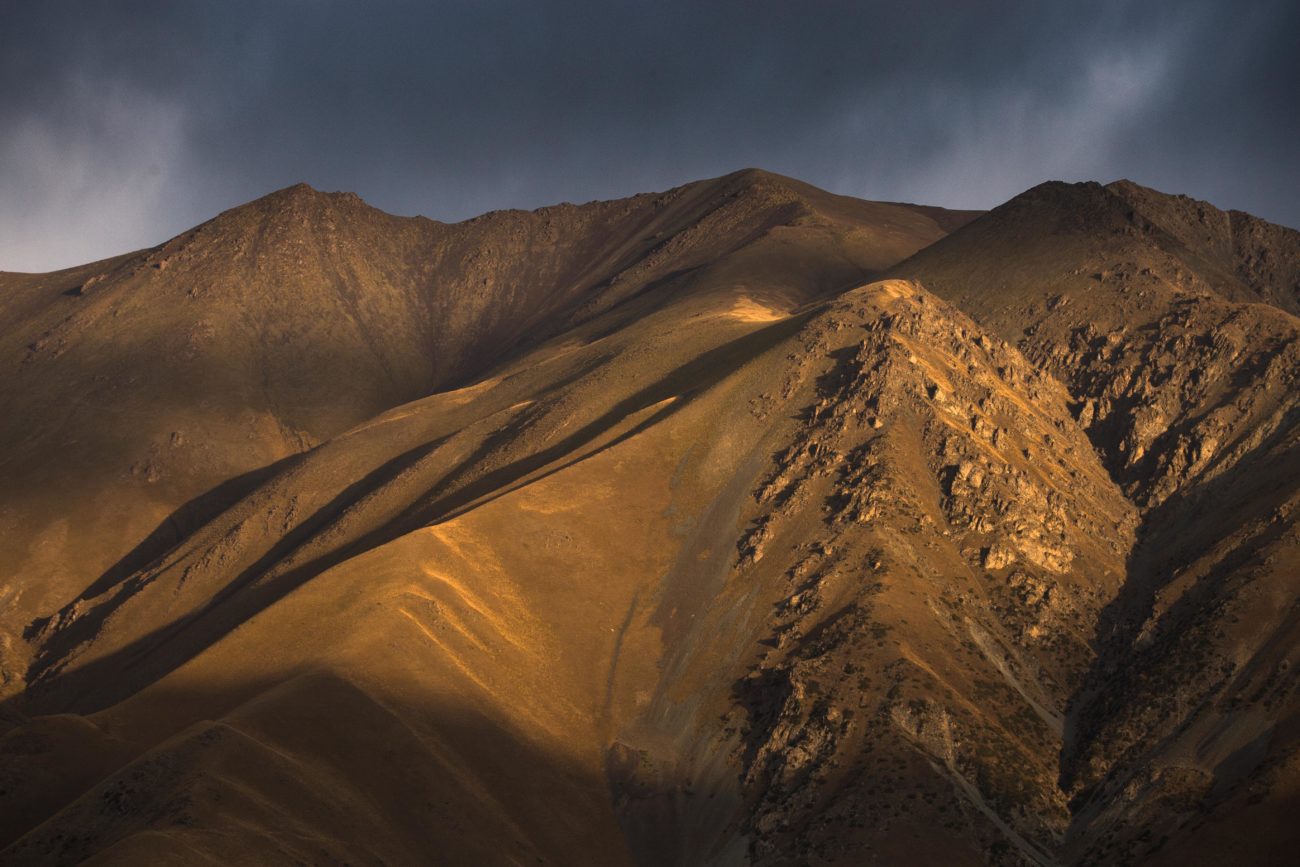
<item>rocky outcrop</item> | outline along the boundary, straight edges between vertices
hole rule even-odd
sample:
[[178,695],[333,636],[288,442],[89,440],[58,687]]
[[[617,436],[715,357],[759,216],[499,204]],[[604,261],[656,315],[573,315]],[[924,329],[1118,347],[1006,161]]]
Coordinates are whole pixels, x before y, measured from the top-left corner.
[[[1300,475],[1297,459],[1300,320],[1295,319],[1295,232],[1123,182],[1108,186],[1048,184],[1030,191],[899,267],[898,273],[918,278],[1008,339],[1069,390],[1074,417],[1143,519],[1127,561],[1124,590],[1096,621],[1097,658],[1083,688],[1071,699],[1061,777],[1075,813],[1065,854],[1081,863],[1138,863],[1162,849],[1206,864],[1229,858],[1225,849],[1195,851],[1198,835],[1239,811],[1244,790],[1259,803],[1278,804],[1287,797],[1276,773],[1295,751],[1284,732],[1297,714],[1283,659],[1294,616],[1294,499]],[[1007,551],[989,550],[994,563],[1007,559]],[[1228,761],[1232,749],[1251,758]]]
[[[1067,411],[1068,396],[1001,341],[980,333],[977,327],[918,285],[895,280],[850,291],[804,331],[786,388],[803,419],[759,486],[733,581],[774,580],[786,589],[773,607],[766,652],[736,686],[745,741],[740,756],[754,803],[747,823],[756,864],[798,853],[832,860],[894,839],[925,822],[977,843],[981,858],[1042,861],[1068,823],[1068,812],[1055,784],[1065,702],[1088,671],[1088,627],[1115,592],[1137,516],[1114,487]],[[879,787],[847,785],[845,780],[880,780]]]

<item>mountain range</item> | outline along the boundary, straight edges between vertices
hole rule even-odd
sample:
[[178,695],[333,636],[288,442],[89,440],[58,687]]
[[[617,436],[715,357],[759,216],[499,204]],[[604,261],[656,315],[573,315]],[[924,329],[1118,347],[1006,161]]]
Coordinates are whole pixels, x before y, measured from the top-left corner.
[[1300,604],[1300,232],[1132,183],[1045,183],[986,213],[857,200],[755,169],[658,193],[445,223],[387,215],[352,195],[293,186],[229,211],[157,247],[50,274],[0,273],[0,864],[966,865],[1285,864],[1300,845]]

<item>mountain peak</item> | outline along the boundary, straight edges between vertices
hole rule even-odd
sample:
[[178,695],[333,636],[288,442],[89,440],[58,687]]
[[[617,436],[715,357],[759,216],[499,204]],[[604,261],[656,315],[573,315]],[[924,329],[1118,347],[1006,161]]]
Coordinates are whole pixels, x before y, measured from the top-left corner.
[[348,202],[366,204],[362,198],[356,193],[351,191],[322,191],[305,182],[299,182],[272,192],[260,198],[259,200],[273,200],[297,202],[328,202],[335,203]]
[[774,172],[756,167],[746,167],[722,176],[720,180],[745,186],[769,185],[773,184],[782,185],[795,185],[806,186],[803,182]]

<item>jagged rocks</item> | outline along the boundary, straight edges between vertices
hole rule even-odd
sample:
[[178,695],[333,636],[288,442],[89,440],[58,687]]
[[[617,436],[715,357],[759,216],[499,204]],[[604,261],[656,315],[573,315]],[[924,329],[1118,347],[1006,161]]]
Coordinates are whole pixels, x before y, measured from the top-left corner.
[[999,544],[987,546],[981,553],[981,565],[986,569],[992,571],[1002,570],[1016,561],[1016,555],[1010,548]]
[[[739,757],[757,802],[749,820],[757,862],[778,852],[835,850],[819,816],[844,769],[874,761],[885,730],[934,768],[907,780],[927,799],[949,798],[953,790],[972,792],[958,821],[968,834],[1001,836],[985,809],[1011,824],[1029,847],[1046,846],[1067,820],[1054,783],[1060,716],[1070,690],[1087,670],[1086,626],[1109,597],[1135,520],[1068,412],[1068,396],[1000,341],[993,340],[918,285],[898,281],[870,285],[846,294],[801,334],[803,386],[792,393],[800,421],[757,488],[734,581],[770,580],[786,588],[773,604],[765,653],[736,687],[747,745]],[[992,719],[1020,713],[1027,725],[1014,745]],[[887,831],[873,824],[862,839]]]

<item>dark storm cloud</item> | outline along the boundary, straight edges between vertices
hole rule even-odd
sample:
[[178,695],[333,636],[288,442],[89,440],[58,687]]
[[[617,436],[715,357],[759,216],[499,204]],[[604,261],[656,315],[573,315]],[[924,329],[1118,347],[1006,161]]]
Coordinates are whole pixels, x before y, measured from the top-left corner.
[[0,0],[0,268],[47,269],[154,243],[229,206],[302,179],[323,189],[351,189],[383,209],[455,220],[494,208],[626,195],[757,165],[852,195],[987,208],[1046,178],[1110,180],[1122,176],[1300,226],[1300,169],[1295,158],[1298,11],[1293,1],[1239,2],[772,2],[351,2],[340,0],[30,3]]

